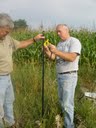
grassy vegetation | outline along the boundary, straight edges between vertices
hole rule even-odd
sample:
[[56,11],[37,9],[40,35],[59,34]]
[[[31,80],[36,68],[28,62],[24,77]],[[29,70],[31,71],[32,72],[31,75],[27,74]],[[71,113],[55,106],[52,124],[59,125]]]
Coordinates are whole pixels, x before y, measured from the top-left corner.
[[[19,123],[18,128],[38,128],[36,121],[38,121],[43,122],[40,127],[43,128],[55,128],[55,116],[59,113],[61,112],[58,99],[57,85],[55,67],[55,62],[51,62],[49,59],[45,58],[45,93],[44,95],[45,101],[44,105],[45,111],[43,120],[42,118],[41,111],[42,107],[41,100],[42,72],[42,42],[39,42],[25,49],[17,51],[13,56],[14,60],[14,70],[12,74],[12,79],[13,81],[16,98],[14,105],[14,110],[17,122]],[[83,29],[79,31],[73,30],[71,30],[71,35],[76,37],[81,41],[82,45],[82,52],[80,61],[79,66],[80,66],[79,73],[78,86],[77,84],[75,99],[75,120],[76,128],[96,128],[96,101],[94,100],[90,100],[85,97],[82,97],[83,91],[82,93],[82,88],[87,88],[89,92],[90,91],[96,91],[96,69],[95,71],[96,65],[96,42],[95,44],[96,37],[96,33],[88,31],[88,30]],[[20,31],[14,31],[12,34],[13,37],[19,40],[26,39],[31,37],[40,32],[38,31],[18,30]],[[46,39],[47,37],[53,44],[57,44],[57,43],[59,39],[54,31],[49,31],[49,30],[45,32]]]

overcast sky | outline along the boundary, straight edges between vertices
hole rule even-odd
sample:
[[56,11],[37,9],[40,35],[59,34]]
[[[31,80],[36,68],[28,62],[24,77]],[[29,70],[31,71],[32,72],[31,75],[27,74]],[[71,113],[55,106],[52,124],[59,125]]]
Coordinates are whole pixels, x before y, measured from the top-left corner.
[[33,28],[36,27],[40,26],[40,25],[42,22],[44,26],[47,27],[53,26],[59,23],[64,23],[72,27],[95,27],[96,23],[96,0],[0,0],[0,12],[10,13],[8,14],[14,19],[12,20],[24,19],[26,20],[28,25],[32,26]]

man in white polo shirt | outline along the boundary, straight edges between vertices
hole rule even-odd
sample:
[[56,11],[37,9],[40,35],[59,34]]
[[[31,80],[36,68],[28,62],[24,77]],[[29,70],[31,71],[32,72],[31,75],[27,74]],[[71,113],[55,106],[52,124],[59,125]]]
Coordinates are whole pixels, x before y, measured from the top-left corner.
[[48,46],[44,46],[45,50],[45,52],[49,58],[54,60],[56,57],[56,67],[57,73],[58,89],[59,99],[62,109],[62,110],[64,113],[64,124],[65,128],[74,128],[74,98],[75,90],[77,83],[77,78],[78,64],[81,51],[81,44],[79,40],[75,38],[70,36],[69,30],[68,26],[63,24],[58,24],[56,28],[56,31],[58,35],[61,39],[62,40],[58,43],[57,48],[54,45],[50,44]]
[[13,51],[14,51],[20,48],[26,48],[28,46],[41,39],[44,39],[44,35],[43,37],[42,34],[39,34],[33,38],[28,40],[22,41],[18,41],[12,38],[9,33],[13,29],[14,25],[14,24],[11,18],[8,14],[2,13],[0,13],[0,128],[2,128],[4,127],[2,119],[3,119],[5,123],[6,123],[12,128],[16,128],[15,123],[13,112],[13,108],[14,94],[11,80],[10,75],[11,71],[12,73],[13,68],[12,55]]

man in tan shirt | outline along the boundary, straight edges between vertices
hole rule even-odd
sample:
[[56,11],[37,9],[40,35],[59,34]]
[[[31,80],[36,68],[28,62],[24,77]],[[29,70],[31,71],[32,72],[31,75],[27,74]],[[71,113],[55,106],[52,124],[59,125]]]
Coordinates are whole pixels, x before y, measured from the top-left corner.
[[4,126],[2,119],[3,119],[6,125],[6,123],[12,128],[16,128],[14,118],[13,111],[13,107],[14,95],[13,88],[10,76],[11,71],[12,73],[13,68],[12,55],[13,51],[14,51],[20,48],[26,48],[28,46],[41,39],[44,39],[44,36],[41,34],[39,34],[33,38],[28,40],[22,41],[18,41],[12,38],[9,34],[14,27],[14,24],[11,18],[8,14],[2,13],[0,15],[0,128],[3,128]]

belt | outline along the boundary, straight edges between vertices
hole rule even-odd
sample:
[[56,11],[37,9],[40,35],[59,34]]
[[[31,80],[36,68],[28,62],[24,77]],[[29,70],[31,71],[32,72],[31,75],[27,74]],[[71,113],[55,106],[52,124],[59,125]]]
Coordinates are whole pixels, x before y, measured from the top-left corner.
[[77,73],[79,71],[75,70],[73,71],[71,71],[59,73],[57,74],[66,74]]

